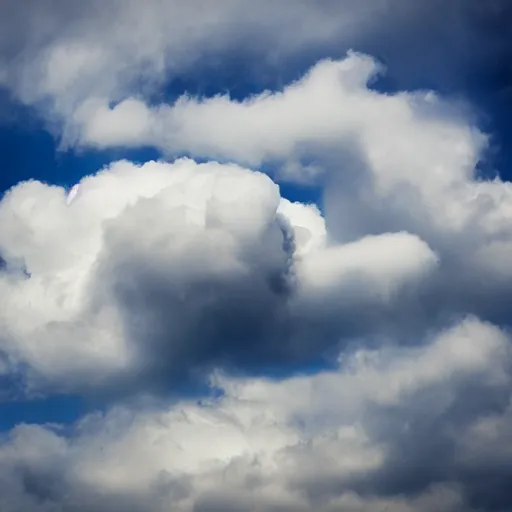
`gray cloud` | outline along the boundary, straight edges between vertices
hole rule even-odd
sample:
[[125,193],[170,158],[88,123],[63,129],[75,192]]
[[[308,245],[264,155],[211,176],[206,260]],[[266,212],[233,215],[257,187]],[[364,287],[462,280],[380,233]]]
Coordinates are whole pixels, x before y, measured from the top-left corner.
[[[389,83],[414,84],[432,76],[432,84],[455,88],[477,70],[490,70],[489,58],[510,55],[504,27],[510,15],[505,2],[310,2],[204,2],[191,2],[46,2],[4,2],[0,19],[0,80],[18,100],[37,107],[64,143],[99,147],[153,145],[170,155],[184,153],[257,167],[268,160],[280,165],[279,177],[323,186],[323,215],[315,206],[285,201],[270,177],[235,165],[180,160],[136,165],[123,160],[82,181],[71,197],[63,188],[32,181],[18,184],[0,201],[0,375],[23,382],[26,394],[61,392],[105,394],[106,412],[87,414],[66,430],[57,425],[18,425],[0,439],[0,508],[2,512],[189,511],[505,512],[511,508],[511,363],[509,321],[512,190],[507,181],[483,179],[476,170],[488,143],[465,108],[426,91],[381,94],[367,86],[380,66],[369,56],[345,53],[350,46],[374,53],[390,68]],[[177,104],[153,105],[165,82],[192,73],[211,57],[219,60],[209,69],[223,69],[234,47],[263,85],[274,84],[334,47],[343,60],[321,61],[291,86],[240,102],[227,97],[181,99]],[[294,369],[325,357],[334,368],[291,377]],[[198,381],[208,386],[202,401],[180,399],[180,392]],[[256,377],[271,366],[282,371],[273,379]]]
[[[269,365],[285,365],[286,369],[336,354],[342,347],[356,343],[379,344],[386,340],[405,345],[416,344],[424,331],[441,329],[470,313],[503,326],[508,323],[502,301],[509,296],[510,188],[506,182],[478,180],[475,169],[486,139],[453,105],[425,92],[384,95],[371,90],[365,85],[378,65],[368,56],[352,54],[342,61],[322,61],[303,79],[275,95],[266,95],[242,104],[223,98],[186,105],[180,117],[192,116],[186,139],[195,147],[211,147],[228,155],[240,150],[247,155],[275,154],[285,160],[295,156],[305,140],[319,160],[319,181],[325,185],[325,218],[312,206],[288,203],[280,198],[278,187],[267,176],[235,166],[182,160],[170,164],[150,162],[141,168],[121,161],[96,175],[84,179],[73,199],[61,188],[30,181],[11,189],[0,205],[0,249],[8,266],[21,271],[3,273],[0,282],[4,295],[2,348],[14,365],[26,365],[31,385],[83,390],[113,386],[130,394],[141,386],[181,382],[219,366],[254,372]],[[292,176],[300,181],[305,170],[299,166]]]
[[225,390],[223,397],[198,403],[182,400],[177,403],[135,407],[115,406],[104,414],[84,417],[67,436],[52,428],[40,426],[18,426],[0,446],[0,461],[3,491],[0,500],[4,511],[31,510],[110,511],[123,506],[130,510],[259,510],[379,511],[387,507],[402,511],[508,510],[511,500],[503,484],[510,475],[507,440],[510,417],[510,341],[501,331],[471,318],[420,347],[381,349],[372,352],[356,351],[336,369],[309,376],[276,380],[216,377],[216,384]]
[[319,2],[261,2],[256,6],[251,2],[158,1],[64,2],[53,0],[43,7],[36,0],[21,3],[10,0],[2,4],[2,35],[0,41],[0,60],[4,63],[0,79],[22,102],[38,105],[57,135],[64,129],[65,142],[72,142],[77,135],[72,116],[87,99],[96,98],[118,102],[132,95],[153,97],[166,81],[191,75],[198,66],[207,68],[210,75],[229,71],[231,57],[243,66],[253,85],[259,81],[259,87],[276,87],[325,55],[340,57],[350,48],[376,55],[391,69],[391,81],[403,88],[429,85],[457,91],[480,77],[492,81],[496,75],[504,75],[497,67],[510,57],[511,50],[506,31],[511,10],[505,0],[493,0],[483,3],[476,0],[422,1],[412,3],[401,0],[364,2],[323,0]]
[[[383,311],[397,311],[402,290],[417,283],[436,268],[436,256],[421,239],[406,233],[392,233],[325,248],[325,222],[316,207],[281,200],[278,187],[267,176],[234,166],[183,160],[171,164],[151,162],[141,167],[121,161],[95,176],[84,179],[75,198],[70,204],[61,188],[28,181],[9,192],[0,206],[3,227],[0,239],[2,253],[11,266],[27,269],[0,274],[4,305],[1,320],[4,331],[2,346],[14,369],[27,366],[29,385],[84,391],[113,386],[129,394],[150,384],[176,384],[216,367],[230,367],[253,372],[273,364],[289,369],[337,350],[338,343],[367,332],[371,337],[384,322]],[[396,262],[391,251],[401,250],[403,260]]]

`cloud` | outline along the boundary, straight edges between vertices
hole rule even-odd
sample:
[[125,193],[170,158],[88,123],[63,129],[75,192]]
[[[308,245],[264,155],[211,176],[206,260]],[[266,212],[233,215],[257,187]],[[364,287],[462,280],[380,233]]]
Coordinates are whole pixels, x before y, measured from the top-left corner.
[[[493,53],[472,30],[474,2],[415,2],[293,2],[242,2],[114,1],[107,4],[51,1],[44,6],[30,1],[4,3],[0,24],[0,81],[18,100],[36,107],[66,147],[156,146],[168,159],[184,154],[210,161],[201,164],[190,158],[146,163],[114,162],[69,190],[35,181],[17,184],[0,201],[0,374],[21,382],[27,395],[70,392],[103,397],[104,412],[87,414],[74,425],[18,425],[0,439],[0,510],[7,512],[192,510],[206,512],[237,510],[397,512],[502,512],[511,508],[510,485],[511,368],[509,303],[512,197],[510,183],[482,178],[477,168],[488,143],[466,108],[429,91],[378,92],[370,86],[384,67],[375,58],[346,49],[381,46],[385,64],[408,59],[427,76],[435,67],[436,48],[423,46],[421,33],[405,50],[392,50],[403,30],[431,32],[430,20],[438,19],[439,34],[452,32],[465,44],[476,60]],[[168,102],[159,99],[168,82],[220,59],[219,70],[235,52],[269,91],[246,97],[188,95]],[[316,182],[323,190],[321,207],[283,199],[277,181]],[[289,80],[294,59],[318,62],[294,81]],[[458,49],[443,43],[443,79]],[[199,382],[207,387],[197,401],[181,396]],[[276,170],[272,178],[254,170],[270,162]],[[323,48],[335,47],[332,59],[317,59]],[[272,368],[281,371],[276,378],[260,377]],[[496,24],[496,13],[476,17]],[[319,360],[330,363],[330,369],[316,370]],[[289,84],[275,91],[281,77]]]
[[[429,271],[436,264],[436,258],[425,242],[407,233],[399,233],[367,237],[352,243],[330,247],[323,251],[319,251],[303,261],[298,267],[299,282],[313,294],[318,293],[329,295],[329,291],[334,293],[339,292],[346,296],[348,287],[351,281],[355,286],[350,295],[351,300],[355,300],[359,293],[366,295],[367,291],[362,289],[361,283],[365,281],[375,295],[381,295],[387,298],[406,281]],[[397,265],[397,254],[401,255],[400,266]]]
[[[15,511],[23,504],[25,510],[113,510],[126,503],[127,510],[268,510],[375,511],[387,508],[406,511],[504,510],[511,498],[503,496],[498,504],[490,489],[473,489],[471,483],[503,456],[492,448],[495,438],[504,439],[507,431],[492,426],[508,417],[504,392],[510,389],[510,339],[497,328],[470,318],[422,345],[411,349],[397,348],[357,351],[343,360],[336,369],[313,375],[275,380],[218,376],[211,383],[224,389],[223,396],[198,403],[184,400],[172,405],[115,406],[105,413],[87,416],[74,426],[70,437],[45,426],[17,426],[0,447],[2,510]],[[486,398],[468,410],[464,407],[473,391]],[[479,438],[479,442],[466,449],[467,436]],[[494,400],[499,405],[490,410],[487,405]]]
[[[350,52],[346,58],[338,61],[326,60],[317,63],[302,77],[279,92],[267,92],[240,101],[232,100],[227,96],[200,99],[183,96],[172,105],[162,105],[150,108],[139,99],[129,98],[110,108],[104,100],[91,98],[76,111],[73,120],[77,128],[77,139],[69,142],[100,147],[154,145],[167,154],[189,153],[206,157],[228,159],[255,166],[267,161],[285,162],[307,158],[325,159],[325,150],[354,148],[356,153],[363,152],[371,164],[395,168],[396,178],[413,164],[439,168],[441,159],[454,172],[470,172],[474,157],[472,151],[485,141],[478,139],[479,133],[465,125],[463,113],[431,92],[400,93],[392,95],[381,94],[368,88],[368,84],[382,69],[378,62],[366,55]],[[427,139],[437,147],[438,153],[428,152]],[[395,152],[384,152],[392,144]]]
[[[34,377],[66,388],[104,386],[112,379],[125,384],[162,378],[183,379],[204,366],[235,364],[247,368],[265,364],[304,362],[324,350],[310,337],[323,317],[323,304],[333,300],[343,308],[334,323],[336,336],[328,335],[322,343],[325,350],[337,343],[345,328],[339,318],[369,304],[377,308],[398,306],[401,289],[419,282],[437,267],[437,258],[428,246],[414,235],[402,233],[371,237],[346,245],[328,243],[324,220],[316,207],[281,199],[278,186],[265,175],[235,166],[180,160],[173,164],[152,161],[140,167],[121,160],[94,176],[84,178],[67,196],[63,188],[32,181],[22,183],[8,192],[0,204],[0,249],[9,269],[0,274],[3,302],[1,321],[3,330],[2,349],[16,363],[27,365]],[[392,255],[398,250],[405,257],[399,262]]]
[[103,147],[113,145],[138,145],[153,144],[168,152],[188,152],[205,156],[244,160],[250,164],[257,164],[266,159],[283,159],[296,152],[298,145],[310,143],[326,143],[326,139],[339,137],[349,133],[355,122],[354,117],[360,105],[354,105],[348,112],[348,104],[363,90],[369,77],[377,71],[377,64],[370,58],[353,54],[341,62],[321,62],[298,82],[290,85],[283,92],[267,93],[239,102],[230,100],[226,95],[202,100],[184,97],[171,106],[164,105],[150,109],[142,102],[134,98],[125,100],[111,109],[92,99],[87,102],[76,113],[77,125],[83,126],[82,135],[77,142]]
[[[2,510],[144,510],[326,510],[378,511],[386,508],[410,512],[506,510],[511,500],[506,488],[510,471],[502,448],[508,438],[511,368],[509,331],[467,314],[475,311],[485,319],[493,316],[497,298],[508,289],[506,273],[488,281],[485,288],[471,287],[470,271],[479,278],[496,275],[506,246],[507,183],[478,181],[451,164],[458,161],[445,155],[448,176],[403,175],[411,187],[399,191],[416,190],[425,196],[404,223],[410,230],[376,231],[364,216],[369,196],[380,201],[382,226],[394,218],[392,197],[400,180],[386,175],[392,168],[377,162],[363,171],[382,174],[390,189],[371,188],[346,190],[329,167],[327,194],[339,194],[337,208],[327,201],[324,218],[317,207],[281,199],[278,186],[266,175],[231,164],[199,164],[189,159],[136,165],[122,160],[85,179],[71,191],[33,181],[17,185],[0,202],[0,247],[5,264],[1,276],[2,350],[11,373],[21,368],[29,393],[54,391],[97,392],[136,395],[157,389],[172,389],[210,375],[210,392],[201,400],[152,398],[110,404],[106,412],[87,415],[67,432],[56,426],[19,425],[4,439],[0,450]],[[339,358],[335,369],[272,379],[254,376],[260,365],[292,369],[325,353]],[[472,219],[483,212],[477,225],[452,221],[440,201],[451,198],[450,211]],[[347,200],[357,214],[346,219],[338,213]],[[340,227],[349,219],[354,223],[352,240]],[[492,258],[481,252],[495,238]],[[493,299],[490,310],[481,301],[485,293]]]
[[[322,0],[313,4],[304,0],[278,2],[266,0],[256,6],[250,1],[223,0],[218,2],[170,0],[127,1],[115,0],[108,3],[52,0],[42,8],[36,0],[28,0],[22,4],[13,0],[2,3],[2,20],[0,42],[0,81],[19,101],[37,108],[57,137],[64,133],[65,142],[75,141],[78,133],[72,118],[96,105],[94,135],[99,135],[99,118],[106,117],[113,124],[121,117],[137,115],[142,112],[135,102],[141,98],[152,102],[172,79],[189,76],[199,69],[218,75],[226,71],[235,58],[254,86],[273,88],[322,56],[329,55],[339,58],[350,49],[381,55],[405,87],[415,86],[423,80],[440,85],[464,83],[483,67],[489,73],[489,63],[510,56],[510,46],[504,28],[511,12],[505,0],[491,0],[484,5],[476,0],[418,1],[413,4],[404,0],[340,1]],[[124,105],[107,116],[106,111],[111,104]],[[117,136],[109,136],[110,142],[116,143],[122,133],[117,127]],[[123,134],[128,141],[135,131],[132,127]],[[404,38],[411,44],[403,45]]]
[[[190,130],[190,151],[195,152],[213,136],[228,158],[232,149],[261,160],[266,153],[286,159],[300,157],[302,146],[318,156],[324,193],[324,218],[316,207],[281,199],[278,186],[266,175],[234,165],[177,160],[174,164],[153,161],[139,167],[123,160],[85,179],[67,195],[63,188],[26,181],[11,190],[0,203],[0,251],[10,271],[2,273],[2,350],[15,367],[26,368],[29,385],[85,390],[107,386],[131,394],[135,389],[186,382],[215,367],[236,368],[249,373],[272,364],[291,368],[315,358],[330,357],[341,347],[352,343],[375,344],[385,339],[411,346],[425,330],[440,330],[468,313],[503,326],[509,321],[503,305],[510,297],[510,273],[506,264],[510,238],[510,187],[506,182],[479,180],[475,169],[486,139],[454,106],[428,92],[387,95],[368,89],[367,82],[378,65],[369,57],[351,53],[344,61],[322,61],[305,77],[280,93],[263,95],[242,104],[223,98],[195,104],[200,114]],[[207,124],[210,117],[225,125]],[[228,110],[218,113],[217,102]],[[280,126],[273,132],[262,128]]]
[[[344,60],[319,62],[303,77],[280,92],[262,94],[239,102],[223,96],[207,99],[182,98],[173,105],[149,108],[137,99],[127,100],[112,109],[89,110],[91,117],[83,117],[83,142],[93,144],[153,144],[170,154],[184,152],[259,166],[270,161],[277,165],[277,177],[300,181],[315,180],[323,185],[327,228],[331,239],[342,243],[355,242],[368,235],[408,232],[424,240],[441,259],[439,278],[431,280],[417,305],[418,315],[433,308],[434,316],[442,309],[447,316],[469,312],[500,323],[506,322],[507,314],[498,306],[509,297],[507,255],[510,244],[510,186],[505,182],[480,179],[477,168],[487,145],[487,137],[475,126],[465,110],[430,91],[402,92],[387,95],[370,89],[368,84],[381,67],[373,58],[352,52]],[[431,316],[415,322],[432,322]],[[406,257],[407,249],[396,253]],[[446,301],[443,307],[438,306],[438,300]],[[327,253],[337,258],[334,250]]]
[[[199,61],[228,54],[237,46],[245,54],[256,52],[264,61],[270,49],[283,57],[300,50],[351,34],[376,20],[376,14],[386,10],[386,1],[373,4],[345,0],[338,6],[327,0],[313,6],[305,1],[283,4],[266,1],[257,7],[250,1],[238,2],[231,0],[213,3],[200,0],[185,2],[178,0],[152,0],[142,4],[137,1],[103,3],[94,1],[85,6],[81,3],[53,0],[43,11],[37,2],[30,1],[20,8],[19,3],[8,1],[2,8],[5,15],[0,43],[0,55],[4,70],[0,78],[21,101],[32,104],[50,103],[44,110],[52,119],[66,123],[66,118],[84,101],[91,97],[102,97],[117,101],[142,86],[146,92],[153,91],[170,76],[189,69]],[[295,29],[298,23],[304,25],[299,37]]]

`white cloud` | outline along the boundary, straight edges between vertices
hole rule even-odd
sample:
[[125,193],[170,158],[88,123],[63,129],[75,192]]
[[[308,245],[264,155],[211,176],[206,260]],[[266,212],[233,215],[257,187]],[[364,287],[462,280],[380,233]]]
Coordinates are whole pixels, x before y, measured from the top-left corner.
[[[114,145],[153,145],[170,154],[183,153],[233,160],[256,166],[268,160],[281,163],[281,175],[299,181],[314,178],[324,183],[326,216],[331,238],[344,242],[356,240],[369,234],[406,231],[421,236],[436,252],[453,254],[463,250],[465,262],[462,266],[475,267],[493,277],[507,273],[506,258],[512,201],[509,185],[500,181],[480,181],[476,179],[476,166],[486,145],[486,136],[475,127],[459,108],[429,92],[385,94],[369,89],[368,84],[380,66],[370,57],[353,53],[343,60],[319,62],[303,77],[280,92],[266,93],[238,102],[225,97],[202,99],[183,97],[174,104],[148,108],[140,99],[127,99],[111,109],[92,102],[76,113],[78,142],[104,147]],[[492,243],[483,247],[480,243],[486,236]],[[301,164],[302,159],[313,160],[313,165]]]
[[[86,3],[75,0],[48,0],[44,7],[36,0],[27,0],[21,4],[15,0],[5,0],[2,4],[0,32],[0,82],[8,87],[18,99],[30,105],[36,105],[58,135],[64,130],[72,141],[76,134],[71,118],[84,103],[95,98],[117,103],[135,95],[150,96],[168,81],[199,68],[210,74],[224,72],[234,54],[240,61],[251,82],[278,84],[301,61],[311,62],[320,55],[330,54],[338,57],[350,48],[379,53],[395,67],[400,78],[417,76],[444,83],[467,77],[468,64],[474,67],[496,56],[509,42],[497,34],[491,45],[482,19],[491,24],[506,23],[505,0],[497,0],[488,5],[474,0],[445,2],[394,0],[320,0],[313,3],[306,0],[260,1],[257,6],[249,0],[220,0],[213,2],[202,0],[112,0],[108,3],[92,0]],[[440,46],[426,26],[435,27],[439,39],[446,42]],[[121,134],[128,136],[134,128]],[[117,137],[109,137],[110,142],[115,142]],[[410,44],[403,44],[404,36]]]
[[402,182],[431,187],[448,186],[471,176],[485,137],[468,126],[454,108],[429,92],[382,94],[369,89],[367,85],[382,67],[371,57],[351,52],[345,59],[337,61],[326,60],[318,63],[303,77],[280,92],[266,92],[239,102],[224,96],[202,99],[182,97],[173,104],[148,108],[141,99],[129,98],[109,109],[101,100],[90,100],[77,111],[74,119],[79,129],[78,143],[102,147],[117,145],[153,145],[168,153],[187,152],[208,157],[233,159],[254,166],[266,160],[284,161],[312,154],[319,158],[328,150],[352,150],[372,169],[378,190],[385,192]]
[[[364,238],[349,244],[332,246],[323,251],[319,251],[299,264],[297,268],[300,284],[309,290],[305,293],[335,295],[340,292],[347,300],[356,300],[361,293],[366,296],[369,290],[375,295],[387,298],[405,282],[411,282],[429,273],[437,262],[436,256],[424,242],[415,236],[405,233],[397,233]],[[347,294],[346,287],[351,288],[351,294]]]
[[397,404],[423,389],[441,384],[441,390],[448,385],[455,386],[457,379],[467,379],[469,375],[477,376],[482,381],[498,387],[509,383],[508,366],[511,354],[508,337],[493,326],[470,318],[431,339],[421,346],[412,348],[382,347],[374,350],[360,349],[351,354],[343,354],[337,373],[321,373],[314,376],[296,377],[282,383],[269,380],[225,381],[220,377],[220,385],[242,400],[258,403],[265,402],[266,409],[277,413],[283,409],[301,417],[322,416],[336,423],[344,420],[352,426],[368,403],[390,406]]
[[[86,5],[81,2],[52,0],[43,10],[37,2],[30,0],[23,5],[10,0],[3,4],[0,46],[1,79],[23,103],[41,106],[44,116],[69,128],[68,122],[72,114],[90,98],[103,98],[108,101],[119,101],[134,93],[155,91],[169,78],[191,69],[200,62],[223,57],[236,48],[243,54],[256,54],[262,68],[272,66],[292,55],[328,44],[346,42],[348,38],[367,34],[388,11],[388,2],[381,0],[375,2],[344,0],[335,4],[327,0],[312,4],[304,0],[279,2],[264,0],[257,5],[247,0],[225,0],[214,2],[203,0],[149,0],[143,3],[137,0],[114,0],[107,4],[94,0]],[[395,11],[412,15],[411,10],[403,0],[395,0]],[[295,29],[301,25],[300,33]]]
[[[418,330],[443,326],[454,316],[470,313],[488,320],[506,323],[498,305],[510,295],[506,255],[510,244],[511,190],[507,183],[475,179],[475,167],[486,138],[448,103],[426,92],[387,95],[368,89],[367,82],[379,66],[369,57],[351,53],[344,61],[321,61],[305,77],[278,93],[270,93],[238,103],[225,98],[181,100],[174,106],[151,110],[134,101],[117,105],[113,118],[97,124],[108,137],[136,140],[147,130],[184,150],[255,162],[271,157],[290,161],[314,153],[323,172],[325,219],[314,207],[281,200],[277,186],[267,177],[236,166],[180,160],[174,164],[150,163],[140,168],[121,161],[95,176],[84,179],[75,198],[67,206],[65,190],[33,182],[18,185],[1,202],[0,248],[10,265],[23,264],[31,276],[4,274],[1,281],[5,305],[2,316],[4,351],[50,381],[93,383],[89,371],[101,382],[124,375],[129,381],[135,368],[152,368],[154,374],[172,375],[194,365],[209,367],[227,361],[256,366],[270,362],[304,360],[353,338],[381,336],[410,343]],[[171,117],[174,129],[160,129]],[[22,311],[30,311],[30,321],[22,320]]]
[[[262,60],[249,70],[255,74],[322,45],[356,46],[380,28],[391,31],[439,9],[401,1],[286,2],[138,0],[103,2],[23,2],[6,2],[0,17],[0,80],[20,101],[37,106],[66,144],[105,148],[115,146],[155,146],[167,155],[189,154],[256,167],[271,160],[289,180],[315,179],[324,187],[323,207],[287,201],[269,176],[232,164],[200,163],[187,159],[138,165],[117,161],[70,190],[33,181],[18,184],[0,201],[0,371],[2,382],[20,377],[29,392],[101,392],[133,399],[108,405],[105,414],[88,414],[72,427],[19,425],[0,440],[0,509],[4,512],[193,510],[197,512],[242,511],[465,512],[509,509],[511,364],[509,325],[512,189],[508,183],[478,179],[476,166],[487,140],[458,107],[429,91],[382,94],[369,87],[381,67],[374,58],[355,52],[340,60],[320,60],[303,77],[281,89],[236,101],[227,96],[200,98],[186,96],[158,106],[148,100],[166,82],[209,59],[251,47]],[[224,393],[217,399],[165,401],[160,393],[146,404],[139,395],[155,390],[173,391],[208,376]],[[335,368],[301,376],[256,379],[253,373],[273,365],[289,371],[324,355],[340,357]]]
[[[75,118],[83,125],[82,142],[101,145],[120,144],[153,144],[170,153],[184,152],[260,165],[262,161],[275,160],[281,163],[281,174],[298,181],[311,179],[311,171],[323,185],[326,223],[331,241],[355,242],[368,235],[405,232],[418,236],[440,257],[442,278],[430,285],[437,288],[430,293],[443,294],[461,312],[480,314],[492,295],[505,294],[503,277],[508,283],[507,253],[510,245],[511,187],[500,180],[488,181],[479,179],[476,169],[487,139],[471,122],[460,108],[428,91],[385,94],[369,89],[367,85],[380,66],[370,57],[353,53],[343,60],[319,62],[303,77],[280,92],[266,93],[238,102],[225,97],[202,99],[182,98],[173,105],[148,108],[141,100],[129,99],[110,110],[102,108],[96,122],[94,107]],[[479,299],[474,292],[465,294],[484,280],[490,283]],[[138,118],[132,125],[124,114]],[[102,129],[108,126],[107,137],[102,140]]]
[[290,227],[292,228],[295,247],[295,256],[301,257],[313,251],[324,248],[328,242],[325,221],[318,208],[315,204],[305,204],[298,202],[291,202],[282,198],[278,209],[278,213],[290,220]]
[[[98,102],[91,100],[76,113],[77,125],[83,127],[82,143],[104,147],[129,144],[153,144],[168,152],[190,151],[194,154],[237,159],[250,164],[257,164],[267,158],[285,158],[296,151],[299,144],[312,143],[326,144],[350,133],[357,121],[360,104],[372,96],[360,97],[364,92],[367,79],[378,70],[376,63],[370,58],[354,54],[339,62],[326,61],[317,64],[306,76],[296,83],[286,87],[283,92],[273,93],[267,92],[239,103],[226,96],[222,96],[200,100],[184,96],[171,106],[163,105],[150,110],[141,100],[127,99],[110,109]],[[353,104],[353,100],[359,100],[359,104]]]
[[[217,364],[224,359],[252,364],[281,358],[294,360],[295,331],[319,315],[321,304],[334,294],[349,309],[371,303],[375,307],[398,300],[401,287],[412,284],[435,268],[435,256],[426,244],[416,237],[404,233],[366,239],[346,246],[328,245],[323,217],[314,207],[281,200],[278,187],[265,175],[233,166],[180,160],[172,164],[151,162],[140,167],[120,161],[96,175],[83,179],[71,203],[64,189],[35,182],[22,183],[8,192],[0,204],[0,249],[4,259],[17,270],[0,274],[2,348],[15,362],[27,364],[32,373],[48,383],[68,388],[104,385],[112,378],[132,380],[142,368],[158,376],[158,368],[171,376],[188,366]],[[307,353],[317,350],[312,340],[304,340]],[[403,255],[399,260],[391,256],[396,250]]]
[[[395,472],[393,465],[398,439],[421,434],[421,428],[415,424],[414,403],[426,392],[434,392],[431,403],[423,402],[423,418],[427,421],[446,416],[446,423],[436,435],[444,435],[458,416],[454,403],[464,402],[464,387],[477,385],[481,393],[496,395],[510,385],[510,360],[509,339],[497,329],[473,319],[462,323],[421,348],[376,351],[371,357],[364,351],[354,353],[349,363],[342,363],[338,369],[311,376],[272,381],[261,379],[236,379],[225,376],[215,382],[226,390],[222,397],[198,403],[182,401],[170,406],[114,407],[105,414],[90,415],[79,422],[68,437],[42,426],[18,426],[0,448],[3,510],[12,511],[20,498],[16,493],[20,480],[32,478],[40,487],[26,485],[25,496],[40,496],[40,505],[25,510],[47,510],[41,506],[60,506],[68,510],[88,510],[99,496],[99,510],[111,510],[109,497],[132,499],[132,510],[168,510],[217,510],[216,506],[228,510],[332,510],[377,511],[386,506],[405,511],[472,510],[461,482],[435,486],[436,476],[419,491],[404,490],[402,496],[379,492],[379,471]],[[406,408],[400,420],[410,422],[409,430],[385,430],[386,422],[396,416],[396,407]],[[442,464],[448,464],[457,476],[464,476],[464,464],[447,458],[436,471],[442,474]],[[412,467],[423,462],[411,450],[403,455]],[[500,367],[507,377],[498,381],[493,377]],[[85,508],[81,509],[78,500],[85,490]],[[18,484],[5,487],[7,478]]]

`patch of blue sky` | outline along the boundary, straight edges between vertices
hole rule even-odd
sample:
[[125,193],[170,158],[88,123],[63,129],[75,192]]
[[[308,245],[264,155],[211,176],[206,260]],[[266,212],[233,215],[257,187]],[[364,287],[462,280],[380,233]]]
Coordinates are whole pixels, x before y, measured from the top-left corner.
[[64,425],[73,423],[85,413],[89,409],[83,397],[72,395],[52,395],[46,397],[34,399],[20,399],[0,401],[0,432],[4,432],[9,430],[21,423],[32,424],[60,424]]

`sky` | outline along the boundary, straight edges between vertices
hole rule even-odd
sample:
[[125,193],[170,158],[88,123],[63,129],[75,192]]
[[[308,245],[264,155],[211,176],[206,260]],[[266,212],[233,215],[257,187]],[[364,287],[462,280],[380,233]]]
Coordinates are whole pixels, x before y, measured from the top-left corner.
[[1,512],[385,512],[510,512],[512,508],[512,335],[509,305],[512,298],[512,42],[512,4],[505,0],[133,0],[4,0],[0,6],[0,504]]

